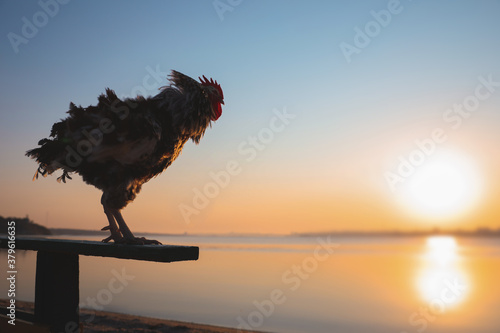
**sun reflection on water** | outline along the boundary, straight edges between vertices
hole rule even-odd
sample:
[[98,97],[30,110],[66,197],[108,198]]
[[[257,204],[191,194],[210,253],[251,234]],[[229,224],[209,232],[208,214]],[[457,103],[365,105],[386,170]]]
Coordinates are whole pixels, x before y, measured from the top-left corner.
[[423,265],[417,280],[417,285],[421,298],[435,308],[436,311],[443,312],[447,309],[455,307],[464,301],[469,291],[468,277],[460,265],[461,258],[458,252],[458,246],[455,238],[448,236],[434,236],[428,238],[426,244],[426,249],[423,258]]

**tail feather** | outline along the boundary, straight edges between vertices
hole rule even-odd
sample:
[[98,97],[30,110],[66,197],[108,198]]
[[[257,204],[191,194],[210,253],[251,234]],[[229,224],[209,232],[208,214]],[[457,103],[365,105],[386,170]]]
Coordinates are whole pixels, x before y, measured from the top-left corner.
[[[64,151],[60,144],[56,141],[48,139],[43,139],[39,141],[40,147],[32,149],[27,151],[25,155],[37,161],[39,165],[33,177],[33,181],[38,179],[39,175],[46,177],[54,172],[64,166],[60,162],[61,158],[64,158]],[[65,183],[65,178],[70,178],[67,174],[66,169],[62,176]]]
[[63,183],[66,183],[66,178],[70,179],[71,180],[72,178],[67,171],[63,169],[63,173],[59,178],[58,176],[57,180],[60,184],[61,180]]
[[[40,164],[33,178],[35,181],[40,175],[45,177],[59,169],[63,169],[63,174],[57,178],[58,182],[66,182],[67,179],[71,179],[69,173],[75,171],[75,169],[67,165],[68,146],[74,149],[77,141],[86,139],[82,132],[82,129],[92,132],[92,129],[99,128],[103,118],[114,121],[113,126],[118,126],[119,122],[119,116],[115,110],[124,103],[116,96],[114,91],[110,89],[106,89],[106,93],[99,96],[97,106],[90,106],[86,108],[70,103],[68,117],[53,124],[49,138],[42,139],[38,143],[39,147],[27,151],[26,156],[30,157]],[[115,137],[119,131],[115,131]]]

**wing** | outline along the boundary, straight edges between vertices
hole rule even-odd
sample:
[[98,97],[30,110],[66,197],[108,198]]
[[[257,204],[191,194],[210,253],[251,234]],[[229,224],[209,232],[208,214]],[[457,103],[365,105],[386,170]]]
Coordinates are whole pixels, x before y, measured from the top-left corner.
[[[140,97],[123,101],[117,98],[113,91],[107,90],[107,95],[100,97],[96,110],[89,108],[85,110],[86,116],[92,120],[92,126],[87,131],[91,131],[95,140],[91,151],[86,158],[86,162],[105,162],[111,160],[127,165],[131,165],[142,162],[152,155],[156,146],[160,142],[162,134],[162,127],[156,116],[156,104],[147,99]],[[90,137],[81,128],[72,134],[75,141],[75,135],[79,140]]]
[[95,147],[91,154],[87,157],[86,161],[90,163],[105,163],[112,160],[124,165],[132,165],[142,163],[148,160],[155,150],[155,148],[158,143],[159,139],[151,139],[145,138],[133,141],[125,141],[121,143],[107,144],[102,144]]
[[129,165],[140,162],[152,154],[162,135],[162,127],[155,115],[156,104],[150,100],[139,97],[132,99],[120,100],[112,90],[107,89],[105,94],[99,96],[99,103],[95,106],[90,106],[86,108],[78,107],[71,103],[68,117],[53,125],[51,132],[52,139],[44,139],[40,141],[41,147],[30,151],[29,156],[36,157],[42,166],[42,170],[47,170],[49,174],[60,168],[69,171],[78,171],[82,163],[104,163],[113,160],[120,163]]

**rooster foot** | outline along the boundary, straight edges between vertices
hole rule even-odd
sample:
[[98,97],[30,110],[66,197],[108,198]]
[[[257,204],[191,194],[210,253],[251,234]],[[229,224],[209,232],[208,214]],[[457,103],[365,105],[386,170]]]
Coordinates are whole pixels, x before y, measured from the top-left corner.
[[119,230],[118,230],[114,232],[113,231],[110,227],[111,226],[106,226],[101,229],[103,231],[110,230],[111,234],[110,236],[102,240],[103,243],[107,243],[112,240],[116,243],[120,242],[123,238]]
[[115,243],[120,244],[139,245],[162,245],[162,243],[156,240],[148,239],[147,239],[143,237],[138,237],[128,238],[122,237],[121,239],[117,241],[115,239]]

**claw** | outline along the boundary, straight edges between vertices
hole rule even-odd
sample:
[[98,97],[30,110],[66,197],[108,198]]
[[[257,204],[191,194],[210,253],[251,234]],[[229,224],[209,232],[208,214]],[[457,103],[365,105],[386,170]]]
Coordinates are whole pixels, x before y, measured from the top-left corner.
[[[113,240],[116,242],[122,240],[123,238],[120,233],[118,229],[116,233],[111,232],[111,235],[106,238],[102,240],[102,242],[107,243]],[[108,226],[106,226],[101,229],[102,231],[111,230],[111,228],[108,224]]]
[[103,243],[108,243],[112,238],[112,236],[110,236],[102,240]]
[[162,245],[162,243],[156,240],[147,239],[143,237],[135,237],[131,239],[129,239],[124,237],[118,241],[115,241],[115,243],[119,244],[138,245]]
[[143,245],[162,245],[162,243],[156,240],[148,239],[147,239],[143,237],[139,238],[143,241]]

